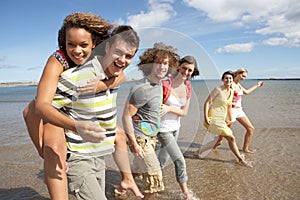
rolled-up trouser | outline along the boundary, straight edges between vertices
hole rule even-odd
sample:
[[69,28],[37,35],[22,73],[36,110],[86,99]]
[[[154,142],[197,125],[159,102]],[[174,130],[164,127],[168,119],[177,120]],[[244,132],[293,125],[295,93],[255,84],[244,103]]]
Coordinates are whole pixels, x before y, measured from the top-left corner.
[[144,193],[152,193],[159,192],[164,190],[163,178],[162,173],[158,159],[155,153],[156,137],[150,137],[146,136],[142,137],[137,135],[136,139],[137,143],[141,146],[145,154],[144,158],[142,159],[135,156],[133,162],[133,164],[132,169],[133,173],[142,175],[143,179],[143,185]]
[[188,178],[186,170],[186,163],[183,155],[179,146],[178,145],[177,141],[179,132],[179,130],[174,130],[176,131],[164,132],[159,132],[157,136],[161,144],[161,147],[158,154],[158,158],[162,167],[164,167],[167,163],[169,156],[170,156],[175,166],[175,171],[177,183],[181,183],[185,182],[189,179]]

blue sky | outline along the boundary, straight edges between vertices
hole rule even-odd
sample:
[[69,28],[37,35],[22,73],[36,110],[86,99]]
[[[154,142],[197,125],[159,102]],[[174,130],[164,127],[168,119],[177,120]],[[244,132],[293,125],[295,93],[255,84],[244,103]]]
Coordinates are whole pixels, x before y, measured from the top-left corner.
[[[219,78],[219,74],[229,69],[234,70],[241,67],[247,68],[249,72],[249,78],[300,78],[300,1],[296,0],[254,0],[250,1],[230,0],[149,0],[49,0],[2,0],[0,4],[1,29],[0,46],[0,82],[29,81],[38,81],[46,61],[51,53],[57,49],[57,33],[65,17],[72,12],[91,12],[109,20],[110,23],[132,25],[137,31],[141,39],[141,47],[139,53],[156,42],[164,42],[177,48],[181,56],[189,54],[197,58],[202,78]],[[127,73],[133,75],[136,71],[137,56],[131,66],[127,69]]]

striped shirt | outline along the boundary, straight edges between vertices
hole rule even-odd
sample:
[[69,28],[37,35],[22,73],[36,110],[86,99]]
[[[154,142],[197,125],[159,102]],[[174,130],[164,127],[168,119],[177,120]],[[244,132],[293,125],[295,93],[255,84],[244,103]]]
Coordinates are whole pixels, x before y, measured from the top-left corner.
[[76,90],[77,87],[86,84],[88,80],[96,78],[102,80],[107,78],[99,61],[99,57],[95,57],[83,65],[65,70],[60,76],[56,93],[52,103],[55,108],[59,109],[68,116],[76,120],[88,120],[93,121],[101,127],[106,129],[106,139],[100,143],[92,143],[83,141],[81,137],[75,132],[69,130],[65,130],[68,150],[73,153],[78,153],[78,154],[94,156],[101,156],[112,153],[114,150],[114,144],[116,128],[116,101],[118,88],[116,88],[90,95],[80,95]]

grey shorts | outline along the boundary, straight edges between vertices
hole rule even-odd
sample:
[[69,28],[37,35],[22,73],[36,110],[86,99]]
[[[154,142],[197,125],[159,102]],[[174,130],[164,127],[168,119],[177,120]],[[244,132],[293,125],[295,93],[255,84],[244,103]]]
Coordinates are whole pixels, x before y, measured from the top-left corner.
[[88,157],[72,154],[71,153],[67,161],[69,170],[68,168],[67,176],[68,180],[69,188],[75,195],[77,199],[94,200],[99,199],[106,200],[105,191],[105,160],[101,157]]

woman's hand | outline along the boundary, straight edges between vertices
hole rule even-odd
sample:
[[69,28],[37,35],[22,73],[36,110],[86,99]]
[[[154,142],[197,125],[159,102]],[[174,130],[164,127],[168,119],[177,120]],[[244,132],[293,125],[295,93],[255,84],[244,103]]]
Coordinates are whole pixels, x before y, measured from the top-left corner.
[[171,108],[173,107],[163,104],[162,103],[161,108],[160,116],[162,116],[166,114],[171,111]]
[[232,127],[233,122],[231,121],[226,121],[226,125],[230,128]]
[[257,84],[258,88],[259,87],[263,86],[264,82],[263,81],[259,81]]
[[211,124],[211,120],[209,118],[205,117],[205,123],[209,125]]

